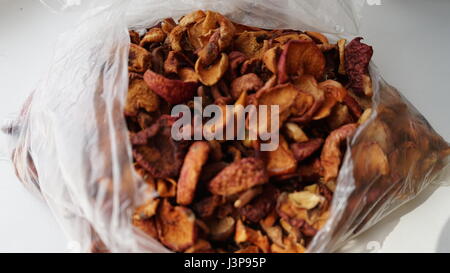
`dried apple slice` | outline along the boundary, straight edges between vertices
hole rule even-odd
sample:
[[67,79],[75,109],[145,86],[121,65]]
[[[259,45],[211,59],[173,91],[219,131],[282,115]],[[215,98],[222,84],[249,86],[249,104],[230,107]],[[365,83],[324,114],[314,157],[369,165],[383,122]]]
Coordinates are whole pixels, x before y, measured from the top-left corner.
[[278,61],[280,53],[280,47],[276,46],[276,47],[271,48],[266,51],[265,52],[263,56],[263,62],[266,68],[272,72],[272,73],[277,74],[278,65]]
[[135,44],[130,44],[128,62],[128,68],[129,72],[143,73],[144,72],[148,69],[150,68],[151,62],[150,53],[145,49]]
[[332,111],[330,115],[327,119],[327,123],[331,131],[338,128],[346,124],[354,122],[354,119],[350,112],[348,107],[345,105],[341,104],[337,104]]
[[232,81],[231,86],[231,94],[234,99],[236,99],[240,97],[243,92],[256,91],[263,87],[263,83],[261,80],[257,75],[253,73],[249,73],[237,78]]
[[371,58],[373,54],[373,48],[360,42],[364,38],[358,37],[353,40],[346,46],[345,51],[345,69],[350,81],[350,88],[355,92],[359,94],[364,94],[367,96],[372,96],[373,93],[371,81],[368,68]]
[[249,203],[239,209],[240,213],[246,221],[249,221],[254,223],[258,223],[268,216],[274,209],[276,205],[276,201],[279,194],[279,190],[271,184],[265,184],[263,188],[262,194],[261,194],[255,198]]
[[292,40],[296,40],[312,42],[312,39],[308,36],[304,34],[294,33],[284,33],[273,39],[273,41],[283,45],[287,43]]
[[197,74],[200,81],[204,84],[208,86],[211,86],[217,83],[222,77],[226,71],[228,67],[229,62],[228,61],[228,56],[224,53],[222,53],[220,58],[217,62],[213,64],[208,67],[204,67],[199,58],[195,64],[195,70]]
[[221,195],[226,196],[238,193],[248,189],[254,186],[266,183],[268,179],[264,164],[261,160],[251,157],[245,158],[231,164],[216,175],[210,182],[208,186],[210,192],[216,195]]
[[205,17],[206,15],[204,11],[200,10],[196,10],[182,17],[179,22],[179,25],[185,27],[189,25],[193,24],[199,21]]
[[169,51],[169,52],[165,61],[164,62],[163,67],[166,74],[177,74],[182,67],[190,67],[194,66],[190,59],[182,53],[180,52],[173,51]]
[[166,35],[168,35],[176,26],[177,25],[175,21],[171,18],[166,18],[161,21],[161,28]]
[[290,174],[296,172],[297,162],[285,139],[280,135],[280,142],[277,149],[269,152],[265,152],[266,162],[267,160],[266,166],[269,176],[276,176]]
[[298,162],[302,161],[308,158],[322,147],[323,141],[324,143],[323,139],[317,138],[316,139],[312,139],[304,142],[291,144],[291,149],[295,158]]
[[157,211],[160,200],[161,199],[154,198],[149,200],[143,205],[136,208],[136,209],[134,213],[133,218],[141,220],[149,219],[155,215]]
[[190,146],[185,158],[183,165],[180,172],[180,176],[178,180],[177,195],[177,203],[183,205],[188,205],[192,203],[197,186],[198,181],[202,167],[205,163],[208,157],[209,152],[210,148],[207,142],[197,141]]
[[176,80],[167,78],[150,70],[147,70],[144,75],[144,79],[150,89],[160,96],[170,104],[178,104],[186,101],[190,99],[194,96],[197,86],[197,82],[184,82],[180,80]]
[[139,33],[133,30],[129,30],[129,32],[130,42],[134,44],[139,45],[140,41],[140,38]]
[[180,206],[172,206],[166,198],[160,206],[160,207],[156,216],[156,224],[160,241],[169,248],[175,251],[183,251],[194,245],[197,237],[197,230],[194,213],[188,208]]
[[240,33],[233,42],[234,48],[236,50],[243,53],[249,59],[261,56],[264,50],[264,45],[263,41],[268,37],[268,33],[265,31],[245,31]]
[[161,28],[156,27],[151,29],[144,35],[139,44],[141,47],[146,48],[151,44],[154,43],[160,43],[164,41],[167,35],[164,32]]
[[[294,103],[299,92],[295,86],[291,84],[284,84],[280,85],[277,85],[271,88],[262,88],[257,92],[255,97],[257,105],[268,105],[266,106],[274,105],[279,105],[280,125],[281,125],[285,119],[289,116],[291,111],[291,107]],[[271,123],[270,116],[269,110],[266,123],[260,126],[260,130],[263,129],[261,126],[267,126]]]
[[358,124],[352,123],[343,126],[331,132],[327,138],[326,138],[324,146],[320,157],[322,166],[324,171],[324,181],[329,181],[334,179],[338,176],[339,168],[341,161],[342,154],[340,146],[342,142],[346,140],[348,137],[352,136],[355,131]]
[[334,95],[328,92],[325,92],[324,101],[320,108],[317,110],[312,119],[315,120],[319,120],[325,118],[329,116],[334,106],[336,105],[337,101],[334,96]]
[[144,109],[148,112],[153,112],[158,110],[160,102],[158,96],[152,91],[141,77],[130,77],[129,85],[125,107],[124,109],[125,115],[130,116],[136,116],[140,108]]
[[178,75],[181,80],[185,82],[198,82],[198,78],[197,74],[194,70],[194,69],[187,67],[183,67],[178,70]]
[[319,83],[319,87],[325,91],[325,93],[330,93],[335,98],[337,102],[343,102],[348,93],[348,91],[342,85],[342,84],[336,81],[332,80],[328,80],[323,82]]
[[233,233],[235,229],[235,219],[229,216],[222,219],[214,220],[209,222],[210,236],[212,240],[217,241],[223,241],[229,238]]
[[295,240],[291,235],[290,235],[283,239],[283,244],[284,245],[280,246],[277,244],[272,244],[271,247],[271,251],[274,253],[304,253],[306,252],[306,248]]
[[171,132],[171,127],[174,121],[174,118],[167,116],[161,116],[155,124],[131,136],[130,140],[133,145],[133,155],[137,163],[154,177],[157,178],[164,178],[177,176],[182,164],[182,160],[185,154],[186,142],[182,141],[177,142],[172,139]]
[[168,36],[168,40],[170,44],[172,50],[178,52],[183,51],[182,40],[186,30],[186,27],[180,25],[176,25],[169,34]]
[[294,117],[292,119],[293,121],[302,122],[306,122],[310,121],[323,104],[325,100],[325,92],[318,86],[317,82],[313,76],[309,75],[304,75],[295,80],[294,84],[297,89],[301,91],[297,97],[292,107],[291,111]]
[[284,45],[278,64],[278,79],[279,83],[285,83],[292,76],[308,74],[313,76],[317,79],[322,78],[326,63],[325,56],[317,46],[313,42],[305,41],[293,40]]
[[322,34],[317,32],[310,31],[306,31],[305,33],[312,38],[315,42],[323,44],[329,44],[328,38]]
[[235,242],[239,244],[246,243],[246,242],[251,243],[257,246],[265,253],[268,253],[270,250],[270,246],[268,238],[262,234],[259,230],[257,231],[246,226],[245,226],[241,220],[238,220],[236,226],[235,238]]
[[160,197],[175,197],[177,192],[177,182],[174,180],[170,178],[161,178],[156,180],[156,189]]

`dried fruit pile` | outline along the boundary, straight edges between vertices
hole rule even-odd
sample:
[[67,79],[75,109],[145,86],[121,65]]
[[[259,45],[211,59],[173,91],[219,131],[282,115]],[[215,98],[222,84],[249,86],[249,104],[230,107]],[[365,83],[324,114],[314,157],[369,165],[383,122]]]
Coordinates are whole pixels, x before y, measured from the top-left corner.
[[[292,30],[267,30],[234,23],[219,13],[208,11],[196,11],[181,18],[178,23],[171,19],[165,19],[142,35],[130,30],[129,75],[129,89],[125,109],[136,168],[148,187],[149,197],[146,203],[137,208],[133,216],[133,224],[171,250],[181,252],[304,252],[312,238],[327,220],[346,141],[370,115],[372,88],[368,67],[373,52],[371,47],[364,44],[357,38],[347,44],[345,39],[333,44],[321,33]],[[194,141],[174,141],[171,136],[171,126],[177,119],[170,116],[172,107],[177,104],[185,104],[192,107],[193,96],[201,96],[204,105],[280,105],[280,145],[275,151],[263,152],[259,150],[260,140]]]

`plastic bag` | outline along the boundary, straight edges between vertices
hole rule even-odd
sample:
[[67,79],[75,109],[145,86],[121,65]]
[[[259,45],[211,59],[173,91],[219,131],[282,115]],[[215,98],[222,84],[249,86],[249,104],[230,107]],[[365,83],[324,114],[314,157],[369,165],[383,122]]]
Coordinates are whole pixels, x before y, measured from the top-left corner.
[[[166,17],[176,18],[196,9],[209,9],[217,11],[240,23],[270,28],[308,29],[330,34],[335,37],[348,37],[358,32],[359,13],[364,1],[307,0],[299,1],[286,0],[242,1],[171,0],[167,1],[92,1],[88,4],[75,1],[45,2],[54,9],[63,10],[79,5],[87,10],[77,28],[60,36],[51,70],[46,80],[31,94],[16,120],[4,128],[10,136],[9,149],[20,180],[42,195],[70,238],[79,243],[82,251],[95,251],[101,241],[108,250],[115,252],[164,252],[169,251],[153,239],[134,229],[130,220],[134,207],[143,201],[142,179],[134,172],[126,124],[122,113],[128,87],[127,65],[129,40],[128,28],[139,29],[151,26]],[[376,68],[372,64],[371,71],[374,92],[371,121],[360,127],[348,146],[340,172],[331,210],[331,217],[309,245],[310,252],[324,252],[336,250],[345,241],[373,225],[395,208],[413,198],[425,187],[437,179],[448,165],[449,145],[436,133],[416,110],[393,88],[384,82]],[[380,146],[387,155],[389,171],[384,170],[367,158],[369,153],[374,158]]]

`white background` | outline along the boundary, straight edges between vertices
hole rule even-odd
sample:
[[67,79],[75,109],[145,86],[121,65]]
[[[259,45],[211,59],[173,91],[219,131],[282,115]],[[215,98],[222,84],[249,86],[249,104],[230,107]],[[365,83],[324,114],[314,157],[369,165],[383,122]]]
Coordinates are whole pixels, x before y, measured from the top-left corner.
[[[450,140],[450,125],[448,120],[450,113],[450,6],[449,0],[383,0],[381,6],[366,6],[363,13],[362,35],[366,42],[374,46],[375,52],[374,59],[388,82],[398,88],[424,115],[432,125],[445,139]],[[25,96],[38,82],[45,73],[51,60],[56,35],[71,25],[78,13],[64,14],[51,13],[37,1],[0,0],[0,118],[2,123],[18,109]],[[386,218],[347,247],[347,251],[420,252],[450,252],[450,188],[441,187],[436,190],[431,189]],[[0,252],[64,252],[71,251],[71,245],[44,203],[27,192],[18,181],[10,164],[5,160],[6,156],[3,150],[0,151]]]

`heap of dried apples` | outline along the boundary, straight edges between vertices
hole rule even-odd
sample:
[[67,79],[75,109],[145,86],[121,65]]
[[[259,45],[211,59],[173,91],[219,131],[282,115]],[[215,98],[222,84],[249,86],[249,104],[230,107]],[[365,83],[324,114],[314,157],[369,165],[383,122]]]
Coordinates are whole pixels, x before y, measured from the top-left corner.
[[[133,216],[133,224],[171,250],[179,252],[304,252],[312,238],[327,220],[346,141],[370,115],[372,88],[368,67],[373,52],[371,47],[360,42],[360,37],[347,44],[345,39],[332,45],[324,35],[314,32],[281,29],[269,30],[234,23],[221,14],[210,11],[195,11],[181,18],[177,23],[172,19],[165,19],[142,35],[130,30],[129,73],[129,89],[125,109],[136,169],[147,185],[149,192],[155,192],[146,203],[137,208]],[[201,96],[204,104],[227,105],[235,104],[280,105],[280,145],[274,152],[260,152],[257,141],[238,140],[216,141],[176,141],[171,138],[171,127],[177,118],[170,116],[172,107],[177,104],[192,105],[193,96]]]

